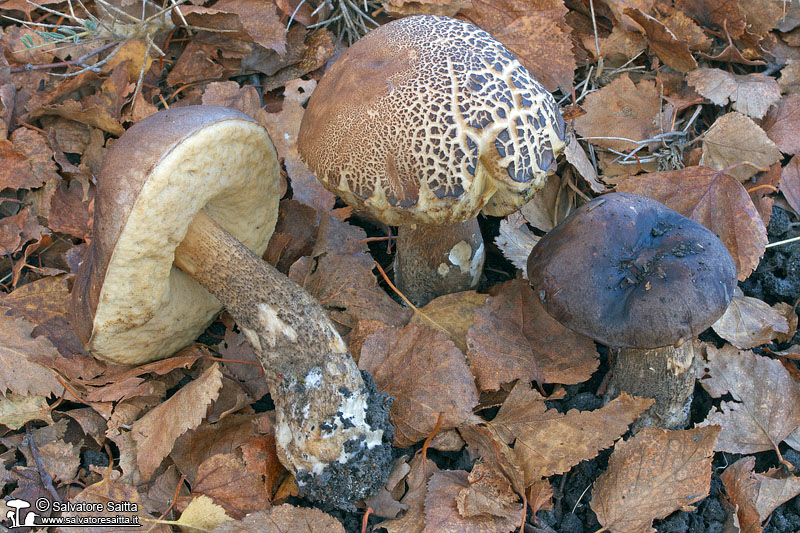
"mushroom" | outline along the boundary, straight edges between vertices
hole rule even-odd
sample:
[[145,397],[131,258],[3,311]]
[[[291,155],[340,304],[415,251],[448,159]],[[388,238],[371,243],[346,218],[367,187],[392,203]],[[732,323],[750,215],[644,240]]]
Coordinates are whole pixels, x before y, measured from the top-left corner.
[[356,209],[364,210],[385,224],[399,226],[394,278],[399,289],[418,306],[439,295],[474,288],[480,280],[484,259],[484,245],[476,219],[478,212],[504,217],[526,203],[556,168],[556,158],[565,146],[565,125],[554,100],[510,52],[486,32],[467,22],[441,16],[410,16],[379,26],[353,45],[328,69],[308,102],[299,133],[298,148],[301,156],[324,186]]
[[259,257],[266,247],[277,218],[279,169],[276,152],[265,129],[245,114],[224,107],[190,106],[159,112],[132,126],[108,151],[98,178],[93,239],[77,275],[73,292],[73,323],[80,338],[96,356],[121,364],[139,364],[167,356],[191,342],[211,322],[223,305],[229,311],[261,360],[276,409],[276,439],[280,461],[294,474],[301,491],[312,498],[345,508],[383,485],[390,469],[392,429],[388,421],[389,398],[376,390],[369,374],[360,372],[326,312],[308,293]]
[[724,244],[710,230],[651,199],[630,193],[612,193],[597,198],[580,207],[540,240],[532,250],[527,263],[528,277],[548,313],[565,326],[610,347],[619,349],[606,397],[608,401],[623,391],[635,396],[653,398],[656,402],[636,426],[680,427],[686,425],[695,380],[692,364],[694,359],[693,338],[713,324],[724,312],[733,296],[737,278],[736,264]]

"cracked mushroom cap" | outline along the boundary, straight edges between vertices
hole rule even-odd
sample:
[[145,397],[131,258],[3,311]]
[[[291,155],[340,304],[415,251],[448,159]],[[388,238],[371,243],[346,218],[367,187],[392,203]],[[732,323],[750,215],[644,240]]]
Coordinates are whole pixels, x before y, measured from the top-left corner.
[[483,30],[466,22],[442,16],[411,16],[380,26],[352,45],[326,72],[310,99],[302,121],[297,143],[301,156],[325,187],[356,208],[367,210],[386,224],[449,224],[474,217],[482,209],[490,215],[506,215],[524,204],[556,168],[556,158],[565,145],[565,125],[553,98],[504,46]]
[[194,217],[201,209],[258,255],[265,250],[277,218],[279,171],[276,152],[265,129],[249,116],[228,108],[212,106],[190,106],[158,112],[132,126],[108,151],[98,177],[93,238],[80,267],[73,290],[73,322],[78,336],[96,356],[122,364],[138,364],[167,356],[196,339],[221,309],[219,301],[173,264],[174,254]]
[[737,280],[737,270],[733,259],[725,246],[709,229],[649,198],[631,193],[612,193],[597,198],[581,206],[538,242],[528,258],[527,270],[530,281],[548,313],[567,327],[609,346],[651,349],[673,345],[694,337],[712,325],[725,311],[733,295]]

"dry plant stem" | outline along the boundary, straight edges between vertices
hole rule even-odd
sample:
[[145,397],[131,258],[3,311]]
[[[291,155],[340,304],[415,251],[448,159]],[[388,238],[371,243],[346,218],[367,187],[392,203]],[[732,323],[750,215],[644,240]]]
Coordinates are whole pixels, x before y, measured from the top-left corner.
[[438,296],[475,288],[480,280],[485,258],[483,239],[476,219],[471,219],[461,223],[439,226],[418,224],[414,226],[400,226],[398,230],[395,264],[395,283],[400,291],[404,294],[417,306],[423,306],[428,302]]
[[314,498],[331,502],[340,507],[369,494],[384,484],[391,458],[389,445],[383,437],[387,427],[388,401],[365,381],[337,331],[323,309],[305,290],[257,256],[201,211],[192,223],[184,240],[176,250],[175,265],[190,275],[217,298],[231,314],[260,359],[276,410],[276,436],[279,458],[295,475],[301,490]]
[[654,349],[645,349],[623,348],[618,351],[613,373],[605,398],[607,402],[616,397],[623,391],[633,396],[655,399],[654,405],[633,424],[633,431],[646,427],[658,427],[668,429],[685,427],[689,420],[689,410],[694,388],[695,376],[693,369],[694,353],[694,342],[688,341],[680,345]]

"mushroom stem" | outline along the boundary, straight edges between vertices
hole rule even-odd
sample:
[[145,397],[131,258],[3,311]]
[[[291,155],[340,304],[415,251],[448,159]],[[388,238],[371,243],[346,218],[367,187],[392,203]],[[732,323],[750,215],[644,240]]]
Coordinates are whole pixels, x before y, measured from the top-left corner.
[[438,296],[475,288],[480,280],[483,269],[485,255],[483,241],[477,220],[473,218],[461,223],[446,225],[427,225],[419,224],[398,227],[397,248],[395,263],[395,282],[398,288],[414,305],[421,306]]
[[655,399],[655,404],[634,423],[633,431],[646,427],[658,427],[667,429],[684,427],[688,424],[695,379],[695,374],[693,370],[694,352],[694,343],[690,341],[675,346],[653,349],[622,348],[618,351],[612,377],[609,384],[605,398],[607,402],[618,396],[622,390],[633,396]]
[[344,508],[352,508],[351,503],[372,493],[384,484],[390,469],[392,430],[388,420],[390,398],[376,390],[369,374],[360,372],[346,346],[322,307],[301,287],[257,256],[201,211],[191,224],[185,238],[175,251],[175,265],[188,274],[217,298],[234,318],[261,361],[276,410],[276,436],[279,458],[295,475],[301,491],[313,498]]

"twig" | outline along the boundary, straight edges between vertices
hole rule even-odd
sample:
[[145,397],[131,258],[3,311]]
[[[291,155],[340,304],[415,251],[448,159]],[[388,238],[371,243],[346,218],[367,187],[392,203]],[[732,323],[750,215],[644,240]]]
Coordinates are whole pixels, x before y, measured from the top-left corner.
[[52,478],[45,468],[33,435],[30,421],[26,425],[26,435],[27,445],[36,464],[36,468],[44,487],[53,498],[53,499],[61,504],[62,500],[54,487]]

